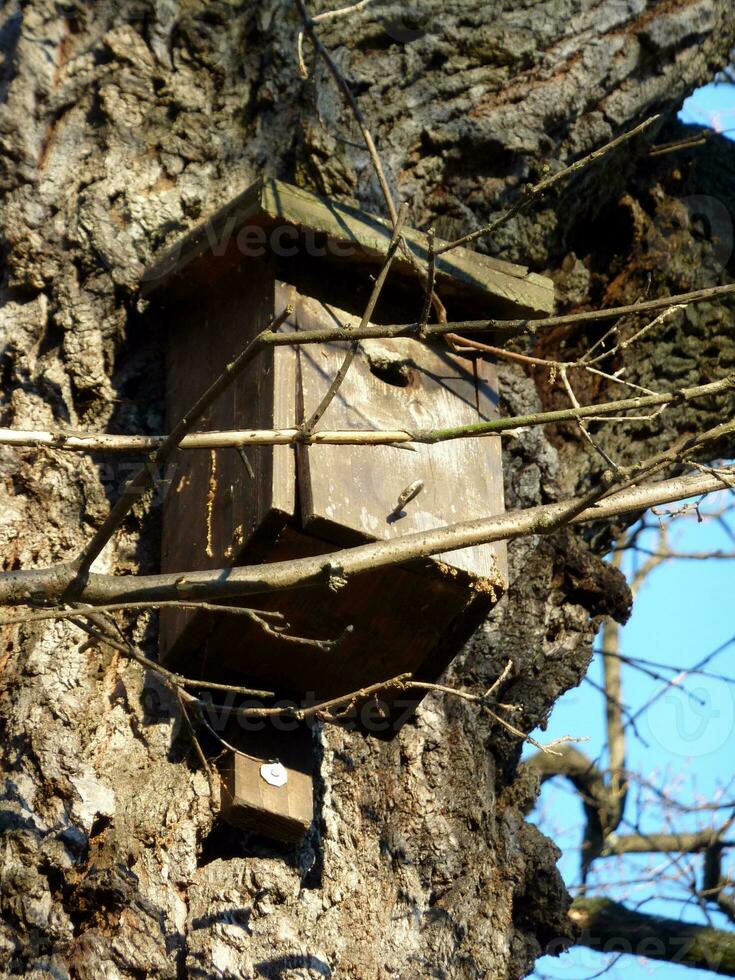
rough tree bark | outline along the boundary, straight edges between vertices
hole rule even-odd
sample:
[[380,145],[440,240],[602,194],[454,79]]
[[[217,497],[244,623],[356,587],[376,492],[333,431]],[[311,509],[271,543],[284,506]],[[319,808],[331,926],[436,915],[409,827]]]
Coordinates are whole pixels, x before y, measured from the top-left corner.
[[[172,708],[138,668],[87,642],[67,623],[4,629],[0,669],[0,756],[4,773],[0,803],[0,967],[6,976],[453,977],[520,978],[547,945],[572,935],[554,846],[524,819],[537,791],[534,777],[518,768],[519,746],[469,706],[432,697],[395,742],[387,744],[334,730],[321,732],[320,816],[305,846],[291,853],[215,825],[209,790]],[[153,254],[264,172],[381,211],[380,191],[342,100],[320,64],[301,80],[296,62],[297,13],[290,0],[6,0],[0,11],[0,183],[2,424],[28,429],[67,425],[133,432],[162,431],[162,346],[137,304],[136,282]],[[368,116],[396,195],[411,202],[411,223],[448,237],[473,229],[514,197],[521,182],[574,159],[658,110],[669,126],[684,96],[724,64],[735,39],[732,0],[562,0],[389,4],[375,3],[319,28]],[[716,194],[732,215],[733,150],[723,144],[649,160],[644,142],[622,152],[480,246],[556,276],[562,310],[717,284],[725,274],[717,242],[681,198]],[[502,696],[523,705],[525,726],[543,722],[559,694],[581,680],[600,615],[626,616],[628,590],[593,552],[603,536],[565,532],[512,545],[510,592],[452,670],[454,681],[490,685],[510,656],[519,672]],[[6,569],[46,564],[73,556],[103,517],[127,470],[50,451],[0,450],[0,552]],[[626,354],[631,380],[690,384],[716,377],[735,364],[730,307],[706,305],[672,320],[664,335]],[[528,431],[506,446],[508,506],[534,505],[586,487],[598,464],[571,425],[551,442],[541,430]],[[715,418],[722,404],[678,411],[663,427],[642,423],[634,435],[603,429],[604,447],[625,462]],[[158,500],[148,516],[139,508],[102,557],[105,570],[156,570]],[[545,380],[502,365],[502,389],[508,412],[530,411],[559,397]],[[574,349],[580,334],[569,330],[546,338],[545,353]],[[156,623],[139,621],[138,640],[154,651]]]

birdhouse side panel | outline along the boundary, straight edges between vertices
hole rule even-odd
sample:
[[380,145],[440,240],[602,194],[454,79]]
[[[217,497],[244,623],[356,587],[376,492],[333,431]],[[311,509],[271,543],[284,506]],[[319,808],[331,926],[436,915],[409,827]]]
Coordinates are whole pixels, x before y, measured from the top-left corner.
[[[256,550],[258,537],[269,537],[295,515],[295,457],[292,447],[252,446],[242,450],[231,448],[180,451],[170,474],[164,506],[162,542],[162,571],[171,573],[235,565],[249,549]],[[288,300],[279,286],[278,297],[271,265],[251,261],[216,282],[216,290],[204,290],[169,312],[169,341],[167,359],[167,426],[174,426],[256,334],[266,328],[278,302],[285,306]],[[287,347],[262,351],[213,405],[199,426],[201,431],[265,429],[292,424],[295,416],[295,352]],[[168,609],[161,614],[161,648],[165,656],[194,622],[192,612]],[[197,617],[199,632],[212,626],[207,617]]]

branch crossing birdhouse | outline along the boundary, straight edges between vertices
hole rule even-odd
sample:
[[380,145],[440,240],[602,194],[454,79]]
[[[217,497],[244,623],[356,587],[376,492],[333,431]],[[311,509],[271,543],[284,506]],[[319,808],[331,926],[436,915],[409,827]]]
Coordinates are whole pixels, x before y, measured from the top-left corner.
[[[382,219],[274,180],[260,180],[166,253],[146,274],[142,292],[167,330],[167,419],[171,428],[230,361],[289,304],[294,310],[281,330],[296,332],[326,327],[344,330],[346,341],[264,349],[210,410],[201,430],[281,429],[297,426],[317,408],[339,369],[390,243],[391,227]],[[492,436],[431,444],[367,445],[284,445],[181,451],[164,501],[161,570],[176,572],[294,559],[500,513],[504,509],[500,438]],[[426,560],[376,569],[342,581],[251,597],[241,604],[283,613],[290,635],[321,640],[345,636],[339,648],[331,652],[310,648],[239,616],[166,609],[160,614],[160,650],[163,663],[191,676],[232,678],[308,704],[343,695],[408,672],[420,680],[435,681],[505,589],[507,571],[503,542],[461,549]],[[440,336],[428,344],[409,338],[363,340],[342,384],[315,430],[448,428],[498,417],[498,386],[493,362],[457,356]],[[536,317],[553,312],[553,284],[526,269],[459,248],[439,257],[435,285],[450,318]],[[379,323],[416,322],[423,304],[423,288],[410,262],[399,249],[372,321]],[[414,692],[356,704],[350,720],[367,733],[392,738],[421,699]],[[405,230],[406,245],[425,263],[429,244],[420,232]]]

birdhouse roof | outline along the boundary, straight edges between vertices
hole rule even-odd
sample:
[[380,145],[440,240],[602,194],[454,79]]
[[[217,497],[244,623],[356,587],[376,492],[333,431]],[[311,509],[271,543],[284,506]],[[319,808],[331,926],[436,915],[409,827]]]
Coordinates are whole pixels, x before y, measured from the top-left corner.
[[[147,298],[214,281],[220,273],[248,256],[274,255],[275,260],[301,258],[361,268],[380,266],[386,254],[393,229],[386,219],[273,179],[263,177],[163,253],[145,273],[141,285],[141,295]],[[438,257],[436,264],[436,283],[442,299],[451,303],[453,315],[536,317],[552,314],[554,297],[552,281],[523,267],[459,247]],[[425,263],[428,257],[428,239],[424,233],[406,227],[403,237],[417,258]],[[391,278],[398,276],[415,283],[415,269],[400,249],[394,260]],[[437,239],[435,245],[438,249],[444,243]]]

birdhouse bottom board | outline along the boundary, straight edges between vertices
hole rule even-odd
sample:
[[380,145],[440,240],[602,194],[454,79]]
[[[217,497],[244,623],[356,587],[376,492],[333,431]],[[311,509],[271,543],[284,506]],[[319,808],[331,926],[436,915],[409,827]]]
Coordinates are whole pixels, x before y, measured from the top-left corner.
[[[414,446],[270,446],[182,452],[164,503],[162,566],[168,572],[294,559],[503,512],[500,439],[493,436]],[[166,663],[197,677],[231,676],[306,704],[337,697],[407,672],[422,680],[436,680],[503,591],[507,572],[503,542],[460,550],[407,565],[387,567],[317,586],[255,596],[240,604],[282,613],[288,625],[282,637],[240,616],[164,610],[161,615],[161,653]],[[442,339],[428,346],[409,339],[362,341],[343,383],[317,429],[428,429],[458,426],[497,417],[497,386],[494,364],[455,357]],[[282,330],[340,325],[348,336],[361,312],[340,310],[275,279],[265,263],[258,275],[230,272],[230,279],[168,308],[169,334],[167,410],[170,426],[180,419],[199,394],[266,324],[268,316],[291,304],[295,310]],[[343,361],[347,343],[265,349],[212,409],[201,429],[267,429],[296,426],[317,407]],[[391,738],[422,698],[394,692],[354,704],[351,720],[366,732]],[[353,628],[338,648],[328,653],[290,638],[335,639],[349,627]],[[402,508],[396,506],[404,489],[421,483],[420,493]]]

